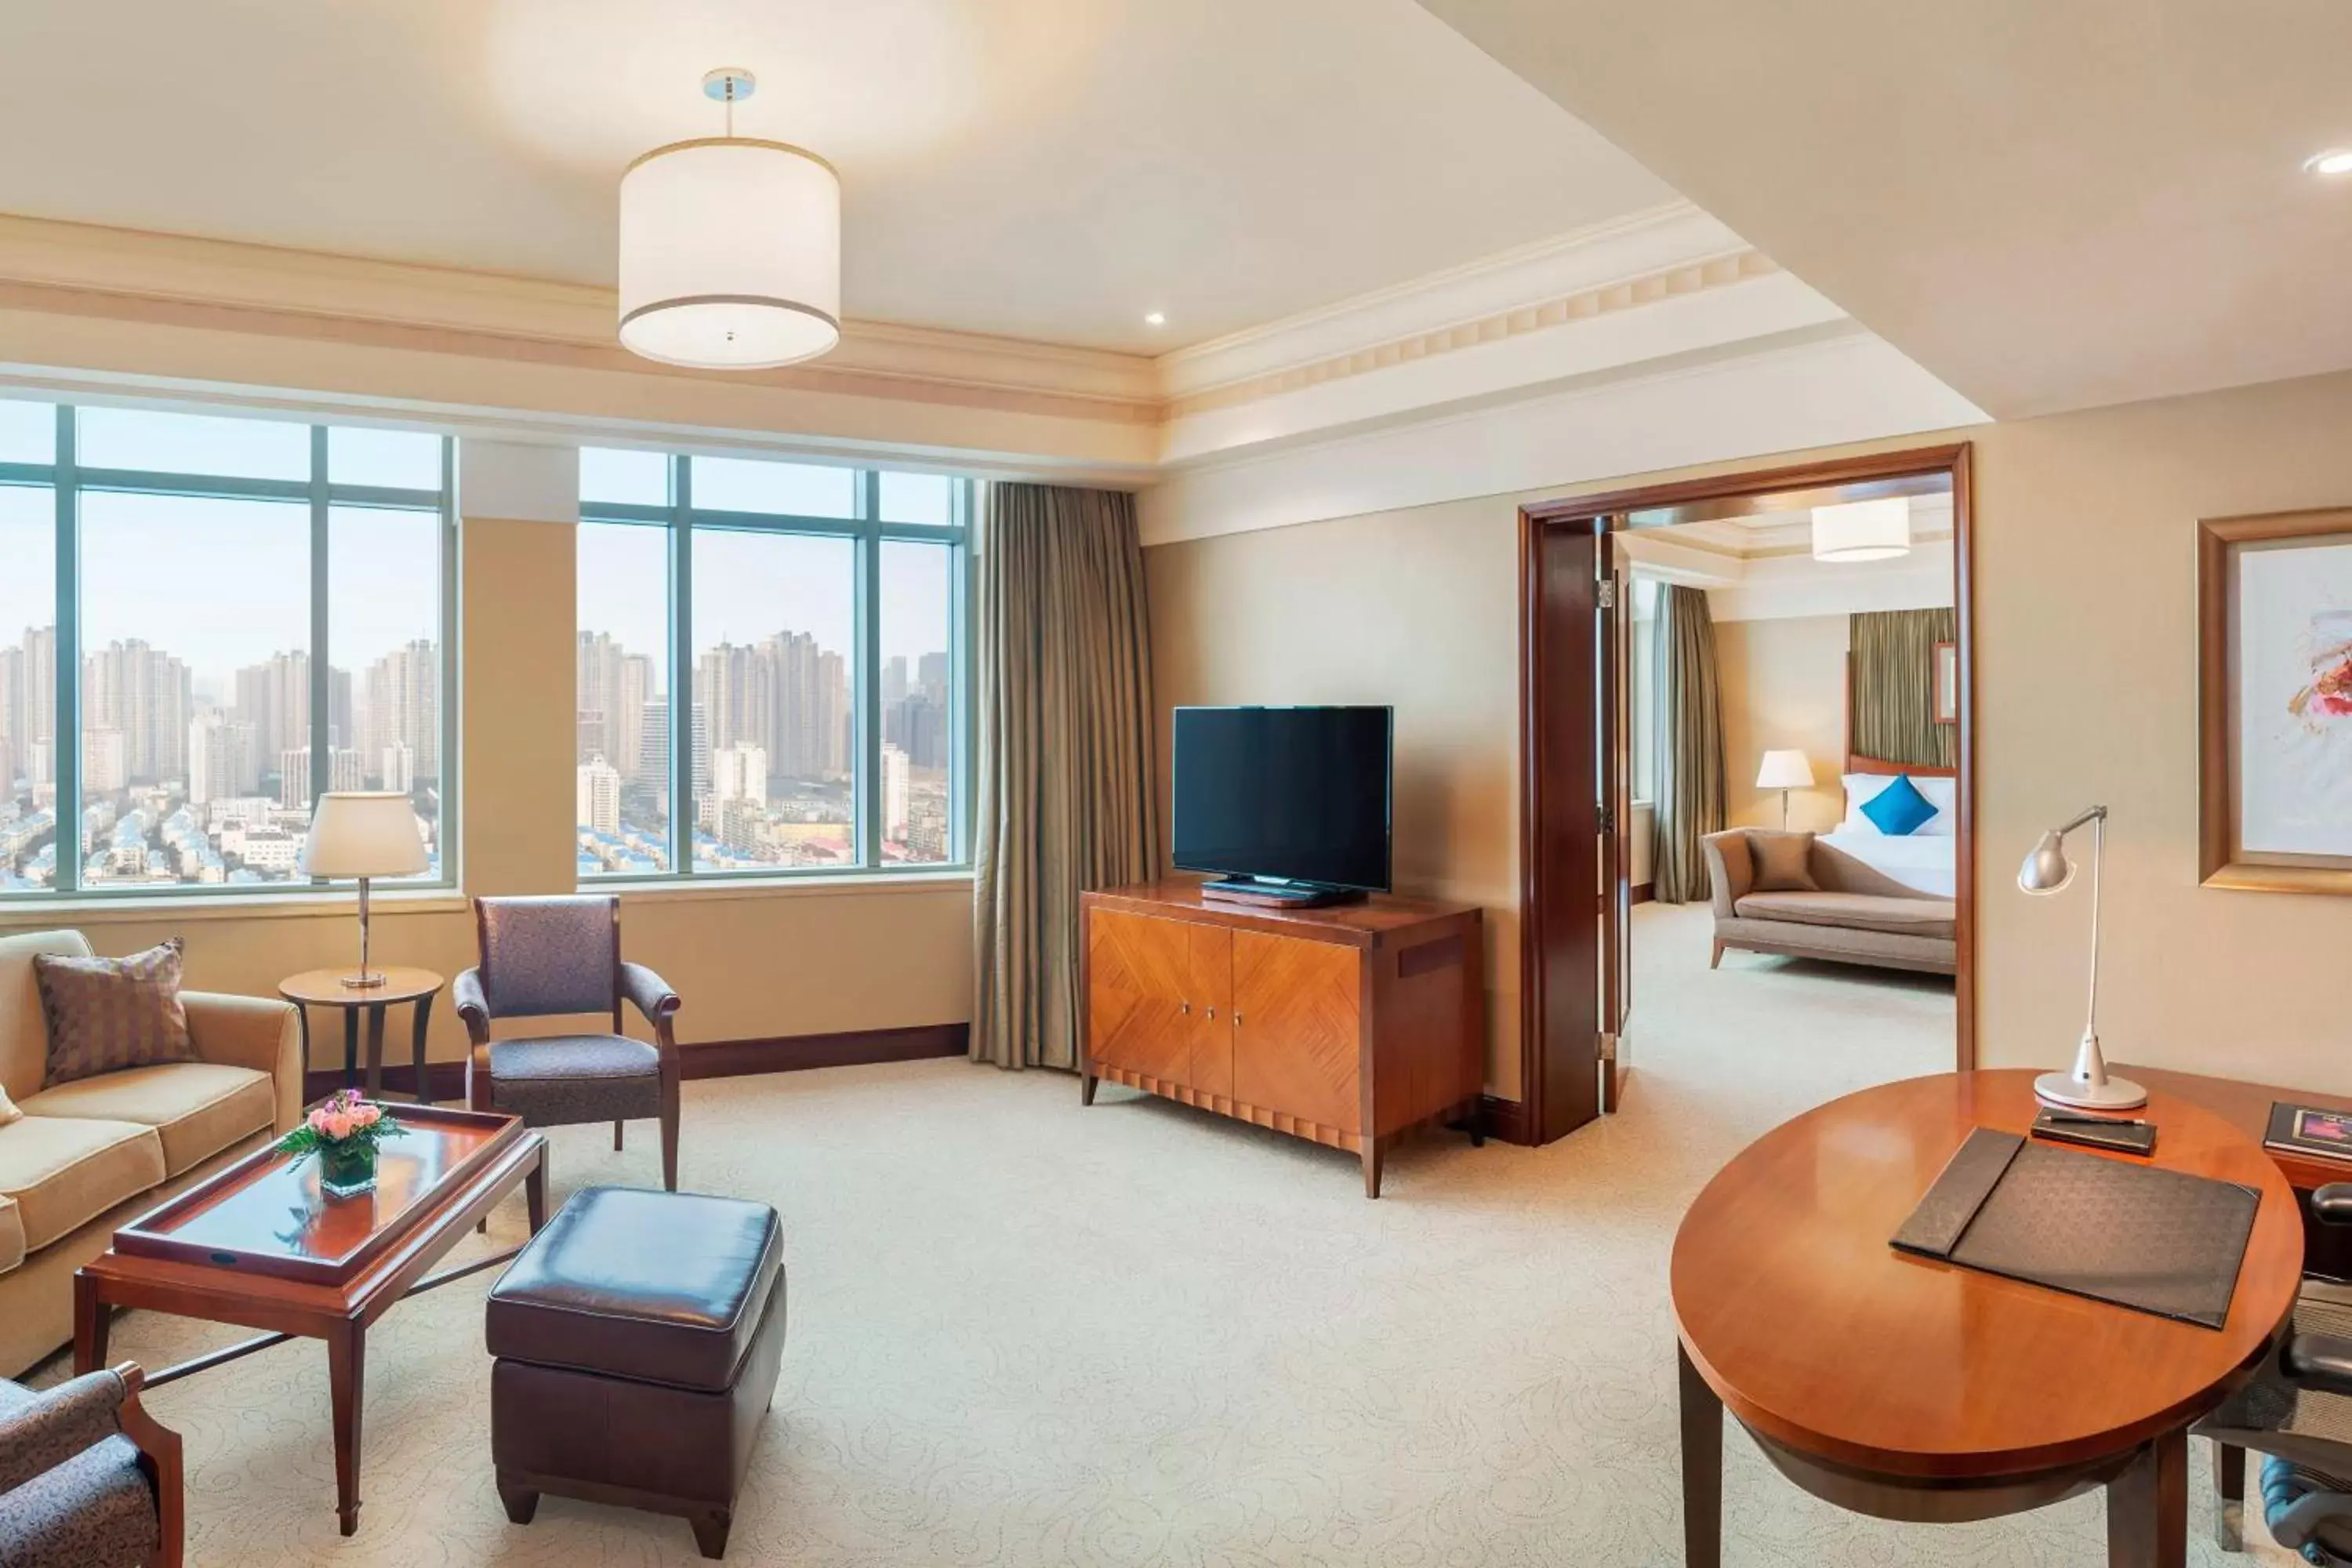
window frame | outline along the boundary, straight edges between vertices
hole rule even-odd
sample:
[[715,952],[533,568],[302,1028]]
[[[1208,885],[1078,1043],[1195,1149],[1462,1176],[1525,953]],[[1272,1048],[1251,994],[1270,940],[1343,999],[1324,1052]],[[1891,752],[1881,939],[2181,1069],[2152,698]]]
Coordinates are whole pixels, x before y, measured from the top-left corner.
[[[55,512],[56,684],[52,749],[57,803],[57,872],[47,889],[0,889],[0,909],[172,900],[214,900],[313,895],[336,884],[327,879],[298,878],[275,882],[85,887],[79,839],[83,768],[80,499],[89,491],[307,504],[310,534],[309,701],[311,808],[331,783],[334,748],[321,741],[331,730],[330,514],[337,507],[428,512],[437,518],[440,797],[436,829],[441,874],[388,883],[384,891],[446,891],[459,886],[457,583],[458,559],[455,438],[433,431],[440,447],[441,482],[437,489],[331,482],[329,477],[329,424],[276,419],[215,407],[160,406],[158,412],[242,417],[301,426],[308,429],[310,472],[306,479],[240,479],[145,469],[84,467],[79,460],[76,404],[57,402],[54,459],[47,465],[0,461],[0,486],[51,489]],[[78,841],[75,852],[63,852],[68,836]]]
[[[880,518],[880,468],[856,468],[855,517],[838,518],[697,508],[692,502],[692,468],[695,456],[791,462],[793,458],[730,452],[667,452],[670,500],[666,506],[580,500],[580,523],[660,527],[667,531],[667,674],[669,710],[669,870],[574,874],[579,889],[742,885],[746,883],[971,874],[973,805],[971,625],[977,482],[951,475],[950,521],[945,524],[887,521]],[[852,689],[856,865],[843,868],[770,866],[736,869],[697,868],[693,838],[698,826],[692,787],[692,709],[696,652],[693,623],[693,535],[697,525],[728,531],[850,540],[854,545]],[[881,546],[887,542],[944,546],[949,552],[950,841],[948,858],[931,862],[885,861],[881,855],[885,822],[881,692]]]

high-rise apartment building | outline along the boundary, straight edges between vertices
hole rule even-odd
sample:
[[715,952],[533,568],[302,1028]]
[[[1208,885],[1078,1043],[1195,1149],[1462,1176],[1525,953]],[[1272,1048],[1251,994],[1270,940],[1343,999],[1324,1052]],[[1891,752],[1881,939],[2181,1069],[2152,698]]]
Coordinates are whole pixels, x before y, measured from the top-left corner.
[[383,747],[378,755],[378,788],[402,794],[413,794],[416,784],[415,754],[406,743],[395,742]]
[[711,792],[719,802],[743,798],[763,807],[768,797],[768,754],[762,747],[740,742],[713,751]]
[[213,709],[198,714],[189,726],[187,783],[189,803],[200,805],[216,801],[248,796],[259,786],[261,770],[254,727]]
[[[310,805],[310,750],[307,746],[281,752],[278,756],[279,774],[279,805],[288,811],[307,810]],[[329,753],[329,792],[357,792],[366,787],[366,769],[364,756],[357,748],[334,748]]]
[[894,745],[885,744],[881,751],[884,837],[890,841],[904,842],[907,831],[910,795],[909,761],[908,753]]
[[[83,658],[82,721],[86,730],[111,730],[120,732],[123,748],[123,769],[128,781],[145,784],[185,777],[187,728],[194,713],[190,673],[183,661],[136,638],[114,642]],[[123,787],[100,785],[89,781],[89,788]]]
[[85,795],[104,795],[125,790],[130,784],[129,750],[123,731],[110,727],[84,728],[80,757],[82,786]]
[[620,832],[620,797],[621,777],[617,770],[600,756],[580,764],[576,770],[576,823],[601,834],[616,835]]
[[414,639],[372,663],[364,679],[364,721],[358,745],[373,768],[378,768],[393,747],[404,748],[408,755],[412,785],[396,786],[377,772],[379,788],[412,788],[414,779],[437,780],[440,729],[438,706],[439,658],[437,644],[430,639]]
[[576,652],[581,761],[600,753],[628,781],[636,780],[647,768],[662,765],[646,760],[643,746],[646,705],[654,692],[653,658],[646,654],[630,654],[607,633],[581,631],[578,635]]
[[237,718],[254,727],[257,754],[264,758],[279,758],[288,752],[307,747],[309,737],[310,689],[309,655],[299,650],[277,653],[262,663],[236,672],[235,713]]

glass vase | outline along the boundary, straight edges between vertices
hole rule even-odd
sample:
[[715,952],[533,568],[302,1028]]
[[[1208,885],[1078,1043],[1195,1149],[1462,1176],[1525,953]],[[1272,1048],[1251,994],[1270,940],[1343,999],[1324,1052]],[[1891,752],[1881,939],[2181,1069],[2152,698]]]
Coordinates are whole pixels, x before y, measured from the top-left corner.
[[355,1139],[321,1144],[319,1151],[320,1191],[331,1197],[346,1197],[366,1193],[375,1185],[377,1171],[377,1149],[373,1142]]

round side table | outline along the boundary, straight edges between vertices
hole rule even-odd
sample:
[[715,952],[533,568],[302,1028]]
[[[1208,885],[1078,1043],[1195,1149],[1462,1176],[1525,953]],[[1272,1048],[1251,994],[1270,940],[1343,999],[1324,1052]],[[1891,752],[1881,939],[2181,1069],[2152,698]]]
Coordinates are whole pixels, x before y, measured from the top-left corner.
[[1673,1249],[1672,1296],[1680,1339],[1680,1399],[1686,1564],[1712,1568],[1721,1560],[1722,1412],[1728,1407],[1781,1473],[1817,1498],[1890,1521],[1958,1522],[2026,1510],[2098,1485],[2106,1488],[2110,1563],[2128,1568],[2180,1568],[2185,1557],[2187,1437],[2190,1426],[2252,1374],[2289,1320],[2301,1280],[2304,1240],[2299,1202],[2255,1140],[2190,1101],[2157,1090],[2144,1113],[2161,1129],[2152,1159],[2132,1162],[2242,1184],[2261,1195],[2225,1323],[2220,1331],[1895,1251],[1888,1240],[1974,1127],[2024,1133],[2037,1114],[2031,1068],[1919,1078],[1864,1090],[1818,1108],[1771,1131],[1728,1162],[1689,1208]]
[[383,984],[363,988],[343,985],[344,969],[326,969],[305,972],[284,980],[278,988],[282,997],[295,1004],[301,1021],[302,1054],[306,1076],[310,1061],[310,1008],[339,1008],[343,1014],[343,1087],[356,1087],[361,1015],[366,1015],[366,1092],[370,1098],[381,1098],[386,1009],[394,1005],[413,1004],[413,1058],[417,1103],[430,1103],[425,1052],[431,1004],[445,982],[439,973],[420,968],[386,967]]

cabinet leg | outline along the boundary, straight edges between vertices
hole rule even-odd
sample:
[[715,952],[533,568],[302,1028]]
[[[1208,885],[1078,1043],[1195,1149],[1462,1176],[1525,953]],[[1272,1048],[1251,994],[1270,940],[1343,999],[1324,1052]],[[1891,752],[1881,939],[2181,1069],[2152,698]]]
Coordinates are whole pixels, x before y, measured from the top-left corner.
[[1084,1074],[1082,1078],[1082,1106],[1091,1106],[1095,1101],[1097,1089],[1099,1080],[1094,1074]]
[[1485,1098],[1483,1094],[1472,1102],[1467,1120],[1471,1143],[1474,1148],[1483,1147],[1487,1134]]
[[1368,1138],[1362,1142],[1361,1158],[1366,1198],[1377,1199],[1380,1195],[1381,1175],[1382,1148],[1378,1140]]

